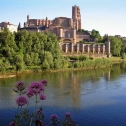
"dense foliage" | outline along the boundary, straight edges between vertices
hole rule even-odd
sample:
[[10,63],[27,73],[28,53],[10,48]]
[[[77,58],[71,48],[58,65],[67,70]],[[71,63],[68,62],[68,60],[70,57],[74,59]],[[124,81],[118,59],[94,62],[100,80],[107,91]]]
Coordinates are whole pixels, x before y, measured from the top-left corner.
[[[96,41],[101,42],[102,42],[102,38],[99,32],[100,31],[98,31],[94,29],[91,31],[91,37],[96,39]],[[80,29],[77,31],[80,33],[89,33],[89,31],[88,30]]]
[[111,52],[113,56],[120,56],[121,51],[122,41],[120,38],[112,36],[108,37],[110,38],[111,46]]
[[101,42],[102,40],[101,36],[99,32],[99,31],[93,29],[91,32],[91,37],[96,38],[98,42]]
[[2,32],[0,32],[0,71],[13,70],[19,71],[20,70],[27,69],[24,67],[29,66],[40,66],[41,69],[61,69],[67,67],[68,67],[68,61],[61,55],[60,50],[58,44],[58,40],[55,34],[52,34],[48,32],[44,33],[34,32],[20,31],[16,33],[13,34],[6,29]]
[[121,38],[114,36],[109,36],[110,42],[111,52],[112,56],[121,56],[124,60],[126,57],[126,55],[125,57],[126,53],[126,40],[123,40],[123,38]]
[[[112,56],[121,56],[123,59],[126,58],[126,40],[123,39],[123,38],[115,36],[109,36],[111,48],[111,52]],[[106,41],[106,37],[108,36],[104,35],[105,36],[101,37],[100,32],[94,29],[91,31],[91,37],[96,39],[97,41],[97,42],[101,43],[105,43]],[[83,29],[79,29],[78,32],[80,33],[84,33],[89,31]]]

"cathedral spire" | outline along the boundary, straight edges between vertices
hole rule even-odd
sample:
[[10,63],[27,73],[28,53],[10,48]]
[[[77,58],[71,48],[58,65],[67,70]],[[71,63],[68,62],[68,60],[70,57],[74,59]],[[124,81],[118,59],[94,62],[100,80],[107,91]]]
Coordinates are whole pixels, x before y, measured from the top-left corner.
[[29,19],[29,15],[27,15],[27,23]]
[[48,27],[48,18],[46,16],[46,27]]

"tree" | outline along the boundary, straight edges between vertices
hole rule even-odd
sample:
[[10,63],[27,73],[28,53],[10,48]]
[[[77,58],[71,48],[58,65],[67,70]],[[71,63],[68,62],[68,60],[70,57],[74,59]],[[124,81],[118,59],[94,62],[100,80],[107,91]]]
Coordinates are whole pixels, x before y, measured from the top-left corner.
[[31,56],[29,54],[25,54],[24,57],[24,61],[27,66],[33,65],[32,64]]
[[42,68],[45,69],[50,69],[54,68],[54,61],[55,63],[55,68],[62,68],[68,66],[67,63],[68,62],[61,54],[60,49],[58,44],[59,42],[57,36],[54,34],[49,33],[51,32],[41,33],[37,33],[39,32],[34,33],[26,31],[25,30],[16,32],[13,34],[7,30],[2,30],[4,31],[0,32],[0,58],[5,58],[4,64],[6,61],[10,64],[11,68],[14,68],[18,71],[23,69],[25,64],[26,66],[37,65],[42,65]]
[[109,39],[110,37],[111,47],[110,45],[111,49],[111,52],[113,56],[120,56],[121,51],[122,43],[121,39],[114,36],[110,36]]
[[52,67],[53,63],[53,57],[51,52],[47,51],[45,51],[44,56],[44,61],[46,59],[50,67]]
[[3,72],[7,70],[10,66],[9,62],[4,58],[1,58],[0,61],[0,72]]
[[99,31],[93,29],[91,33],[91,37],[92,37],[98,40],[98,42],[101,42],[102,39],[100,35]]
[[16,67],[16,71],[20,71],[24,69],[24,63],[23,58],[19,53],[17,56],[16,54],[14,60],[15,58],[15,62],[14,62]]
[[42,68],[43,70],[47,70],[51,68],[50,67],[46,59],[45,59],[42,64]]
[[40,61],[38,53],[33,53],[33,59],[31,55],[32,62],[35,66],[36,65],[40,64]]
[[80,33],[84,33],[86,31],[83,29],[79,29],[78,32]]
[[122,40],[121,53],[122,55],[122,53],[126,53],[126,41],[124,40]]

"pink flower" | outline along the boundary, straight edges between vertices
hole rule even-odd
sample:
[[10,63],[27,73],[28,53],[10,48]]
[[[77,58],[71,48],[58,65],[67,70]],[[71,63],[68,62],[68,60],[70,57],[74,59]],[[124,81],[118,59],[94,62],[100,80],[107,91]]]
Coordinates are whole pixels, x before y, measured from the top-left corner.
[[40,94],[43,90],[44,92],[44,88],[43,85],[39,82],[32,82],[30,85],[28,90],[30,90],[35,94]]
[[29,98],[33,96],[34,95],[33,91],[29,89],[26,94]]
[[16,104],[17,102],[18,106],[22,106],[28,103],[28,102],[27,98],[23,96],[20,96],[16,99]]
[[58,118],[56,114],[52,114],[50,118],[52,120],[57,120]]
[[37,89],[42,87],[43,85],[39,82],[35,82],[37,81],[33,82],[30,84],[30,88],[36,88]]
[[16,83],[16,87],[19,91],[23,91],[25,88],[24,82],[19,81]]
[[9,126],[15,126],[15,122],[11,121],[9,124]]
[[46,96],[42,94],[40,94],[40,99],[42,100],[46,100]]
[[65,115],[66,117],[70,117],[71,116],[70,112],[66,112]]
[[46,123],[42,120],[40,120],[41,124],[41,126],[46,126]]
[[36,112],[36,113],[40,113],[41,111],[39,108]]
[[43,115],[42,109],[38,109],[37,111],[36,109],[36,114],[40,114]]
[[48,84],[47,80],[44,79],[40,82],[45,86],[47,86],[47,82]]

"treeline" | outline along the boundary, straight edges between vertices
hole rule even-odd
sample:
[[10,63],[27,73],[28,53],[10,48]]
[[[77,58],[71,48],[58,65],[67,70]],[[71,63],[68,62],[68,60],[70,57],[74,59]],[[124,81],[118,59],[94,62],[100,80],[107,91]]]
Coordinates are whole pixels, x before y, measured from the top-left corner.
[[[112,56],[121,56],[123,59],[126,58],[126,39],[121,38],[123,37],[113,36],[109,36],[111,47],[111,52]],[[91,37],[96,39],[97,41],[97,42],[101,43],[105,43],[106,39],[106,35],[103,36],[103,38],[100,34],[100,32],[94,29],[93,29],[90,34],[91,34]],[[78,32],[83,33],[85,32],[90,33],[88,31],[83,29],[79,29]]]
[[13,34],[6,29],[2,32],[0,32],[0,71],[5,71],[9,70],[18,71],[26,69],[32,67],[38,67],[42,69],[60,69],[67,68],[69,63],[68,60],[67,60],[61,55],[58,43],[58,40],[55,34],[51,34],[48,32],[44,33],[34,32],[20,31],[16,33]]
[[93,39],[94,37],[96,42],[101,42],[99,43],[103,42],[103,40],[99,32],[100,31],[98,31],[94,29],[89,33],[89,31],[88,30],[80,29],[77,31],[80,33],[86,33],[90,34]]
[[121,56],[124,60],[126,57],[126,40],[125,40],[122,38],[117,37],[113,36],[109,36],[110,40],[111,48],[111,54],[114,56]]

